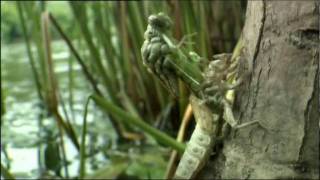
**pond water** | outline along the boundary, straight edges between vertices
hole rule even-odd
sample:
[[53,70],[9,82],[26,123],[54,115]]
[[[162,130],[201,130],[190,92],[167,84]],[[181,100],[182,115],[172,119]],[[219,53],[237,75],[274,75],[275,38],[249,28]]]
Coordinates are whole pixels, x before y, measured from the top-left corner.
[[[6,113],[2,116],[1,135],[1,161],[17,178],[33,178],[38,177],[41,172],[39,164],[39,156],[44,162],[43,153],[46,142],[43,133],[39,133],[39,115],[43,115],[42,121],[43,127],[50,130],[54,129],[57,134],[57,129],[54,118],[44,115],[39,105],[39,101],[29,62],[24,42],[14,44],[1,44],[1,84],[5,97],[5,103]],[[116,136],[113,130],[110,122],[102,112],[92,103],[90,103],[87,118],[88,125],[87,142],[87,152],[92,155],[87,158],[86,164],[86,172],[89,174],[94,172],[98,169],[107,168],[102,172],[110,174],[99,174],[99,178],[117,177],[122,171],[126,170],[126,174],[136,177],[145,178],[162,178],[166,167],[166,163],[165,158],[168,158],[169,152],[167,148],[162,148],[151,138],[147,135],[147,144],[144,144],[142,149],[139,143],[132,144],[127,144],[119,151],[119,145],[115,142]],[[73,112],[68,102],[70,97],[69,88],[70,80],[68,75],[69,71],[68,62],[72,59],[71,55],[63,41],[53,41],[52,46],[54,68],[62,98],[66,107],[67,113],[75,130],[79,140],[81,135],[84,107],[86,101],[91,92],[90,87],[81,71],[80,67],[73,58],[73,83],[72,88]],[[69,163],[68,168],[68,173],[70,177],[74,177],[78,175],[79,167],[79,154],[67,137],[64,138],[67,159]],[[36,49],[32,46],[32,50],[36,55]],[[62,115],[64,115],[61,107],[59,107]],[[65,175],[62,169],[60,174]]]
[[[5,97],[5,104],[6,112],[2,118],[1,135],[1,150],[1,161],[4,165],[9,163],[10,171],[23,177],[34,177],[39,173],[38,160],[38,143],[43,144],[46,142],[41,142],[42,138],[39,135],[39,129],[38,124],[41,111],[39,107],[39,100],[37,93],[24,43],[15,43],[17,44],[1,45],[1,73],[2,79],[1,84]],[[90,94],[90,88],[80,70],[80,67],[75,61],[72,66],[73,70],[73,100],[74,118],[71,119],[75,126],[77,134],[80,135],[83,118],[83,110],[86,99]],[[65,104],[67,104],[69,96],[69,90],[68,62],[71,58],[68,49],[62,41],[56,41],[52,43],[52,48],[55,72],[58,78],[59,88]],[[67,138],[63,138],[66,142],[67,157],[71,162],[69,169],[70,176],[78,174],[78,152],[68,140]],[[101,128],[105,128],[110,129],[111,127],[108,121],[104,120],[101,113],[94,111],[94,106],[89,106],[88,122],[91,126],[95,126],[92,122],[103,124]],[[43,125],[49,127],[54,127],[55,123],[53,118],[44,116]],[[107,137],[115,136],[111,129]],[[71,113],[70,107],[66,106],[69,117]],[[33,46],[32,51],[36,54],[36,50]],[[7,158],[11,159],[8,162]]]

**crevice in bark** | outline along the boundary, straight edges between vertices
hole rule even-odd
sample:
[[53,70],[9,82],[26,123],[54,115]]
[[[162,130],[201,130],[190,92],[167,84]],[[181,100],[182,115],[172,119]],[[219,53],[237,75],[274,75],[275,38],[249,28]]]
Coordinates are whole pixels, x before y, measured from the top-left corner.
[[[310,164],[306,161],[306,157],[304,157],[307,150],[306,149],[308,145],[307,141],[310,136],[308,132],[312,126],[316,125],[320,126],[320,124],[316,124],[316,122],[312,122],[312,118],[319,116],[320,112],[315,112],[320,107],[319,102],[319,52],[317,51],[315,52],[314,61],[317,69],[315,70],[314,85],[312,93],[307,102],[306,109],[305,107],[304,114],[305,123],[304,130],[304,134],[305,134],[302,141],[299,152],[299,158],[297,164],[295,164],[294,169],[296,172],[301,174],[309,172],[309,169],[315,164]],[[319,41],[318,37],[314,40],[319,42]],[[316,166],[318,165],[320,165],[316,163],[315,162]],[[319,34],[316,35],[319,36]]]
[[268,68],[267,75],[267,79],[269,79],[270,73],[272,68],[271,63],[271,59],[269,56],[268,61]]
[[254,113],[254,110],[256,106],[257,102],[257,97],[259,92],[261,80],[260,79],[262,71],[262,68],[260,68],[259,73],[257,79],[255,90],[253,97],[253,101],[251,110],[250,121],[252,121]]
[[[252,63],[250,65],[251,67],[249,69],[254,72],[256,64],[256,60],[260,50],[261,42],[263,35],[265,21],[266,15],[266,4],[264,0],[262,1],[263,5],[262,10],[263,8],[263,14],[261,20],[259,31],[258,39],[256,44],[255,47],[254,56],[253,54]],[[248,84],[249,88],[248,97],[246,105],[244,111],[247,111],[247,109],[250,103],[251,97],[251,84],[253,77],[253,72],[249,72],[251,73],[250,79]],[[242,110],[240,113],[239,120],[239,122],[242,122],[243,112]]]
[[319,31],[320,30],[314,29],[301,29],[294,32],[289,35],[289,42],[295,46],[300,49],[310,49],[314,48],[318,46],[318,40],[317,42]]
[[260,26],[258,39],[255,50],[253,58],[253,68],[251,69],[255,69],[256,64],[256,60],[260,50],[261,42],[263,35],[264,27],[266,16],[266,4],[264,0],[263,1],[263,13],[261,21],[261,26]]

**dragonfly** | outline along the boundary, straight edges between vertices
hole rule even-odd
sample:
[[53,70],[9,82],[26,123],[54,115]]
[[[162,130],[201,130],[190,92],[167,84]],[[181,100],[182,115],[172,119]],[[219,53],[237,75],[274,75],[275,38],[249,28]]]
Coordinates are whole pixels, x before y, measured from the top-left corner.
[[[192,93],[190,97],[190,101],[197,124],[193,132],[176,170],[174,177],[176,179],[194,179],[207,161],[217,140],[222,139],[228,134],[229,128],[241,128],[256,123],[255,121],[239,125],[233,116],[232,105],[234,98],[234,90],[242,83],[244,78],[236,79],[238,61],[232,54],[221,54],[213,56],[213,60],[208,62],[201,63],[202,58],[193,52],[187,53],[185,49],[181,48],[169,34],[173,23],[171,19],[165,13],[160,13],[149,16],[148,21],[148,25],[144,35],[145,40],[142,46],[141,51],[143,63],[149,71],[156,75],[172,94],[177,94],[177,80],[180,78],[191,89]],[[241,47],[241,43],[238,43],[237,47]],[[203,68],[203,64],[206,64],[205,68]]]

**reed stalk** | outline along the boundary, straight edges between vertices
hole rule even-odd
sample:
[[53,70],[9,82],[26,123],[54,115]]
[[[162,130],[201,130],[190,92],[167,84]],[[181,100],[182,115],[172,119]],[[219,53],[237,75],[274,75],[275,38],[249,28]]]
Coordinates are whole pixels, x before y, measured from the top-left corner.
[[43,97],[41,91],[42,88],[40,82],[39,78],[39,74],[36,68],[34,59],[33,55],[31,51],[31,45],[29,37],[27,33],[26,23],[25,19],[23,15],[23,11],[21,5],[22,2],[17,1],[17,7],[20,21],[24,38],[27,51],[28,59],[31,66],[33,77],[35,83],[38,96],[41,102],[43,99]]
[[84,112],[83,119],[81,139],[80,154],[80,158],[79,175],[79,179],[83,179],[86,175],[86,168],[85,164],[86,160],[86,150],[85,152],[86,147],[86,143],[87,125],[87,116],[89,104],[91,97],[90,95],[87,99],[85,106]]
[[76,20],[80,26],[80,30],[82,34],[89,49],[94,65],[94,69],[96,69],[103,81],[104,86],[106,89],[108,94],[108,98],[109,96],[113,102],[116,102],[115,94],[110,87],[111,83],[111,81],[108,77],[103,65],[100,54],[98,50],[100,49],[95,46],[95,45],[92,38],[93,37],[89,30],[89,29],[86,22],[88,22],[86,9],[86,5],[85,3],[77,2],[70,2],[70,6]]
[[[72,43],[63,31],[61,27],[52,15],[49,15],[50,19],[52,23],[63,39],[66,43],[69,48],[75,57],[77,61],[80,65],[85,75],[85,76],[89,81],[95,92],[96,93],[101,96],[102,96],[102,92],[100,90],[97,85],[97,83],[89,71],[87,67],[84,62],[80,56],[78,52],[74,47]],[[110,119],[112,124],[114,129],[115,129],[116,133],[120,139],[122,138],[122,134],[118,124],[111,118]]]
[[[28,33],[27,34],[26,22],[25,18],[23,14],[22,5],[20,1],[16,2],[16,6],[18,11],[20,23],[22,28],[22,31],[25,42],[29,62],[33,76],[34,84],[35,82],[37,94],[41,105],[42,104],[44,103],[44,99],[41,91],[42,89],[38,71],[37,71],[34,59],[33,54],[31,51],[31,45]],[[42,146],[39,142],[38,149],[38,153],[37,151],[38,159],[38,164],[40,171],[43,169],[42,164],[42,155],[41,148],[42,150]],[[42,116],[43,115],[39,114],[38,119],[38,135],[40,136],[42,129],[43,126],[42,121]]]
[[[41,10],[37,7],[36,6],[36,2],[20,2],[23,8],[22,8],[26,14],[26,18],[30,24],[32,28],[33,29],[30,29],[31,34],[31,38],[34,42],[36,47],[37,53],[37,62],[40,66],[39,75],[39,80],[42,88],[40,92],[44,93],[46,87],[46,80],[44,79],[44,75],[47,74],[45,62],[45,58],[44,51],[42,43],[41,30],[41,24],[40,26],[41,18],[40,20],[41,14]],[[45,98],[44,96],[43,94],[43,98]]]
[[133,116],[129,113],[121,109],[110,102],[99,96],[93,93],[92,98],[99,107],[103,110],[109,113],[111,113],[120,118],[118,119],[124,122],[124,123],[128,123],[138,127],[142,129],[145,132],[149,134],[155,138],[155,139],[164,144],[176,150],[181,154],[183,153],[185,148],[185,144],[177,142],[176,140],[164,133],[154,128],[145,122],[141,119],[137,117]]
[[65,174],[65,178],[67,178],[68,180],[69,176],[69,172],[67,162],[68,164],[67,157],[65,147],[65,145],[63,135],[63,130],[59,124],[58,125],[60,140],[60,144],[62,155],[62,161],[63,161],[62,163],[64,168]]
[[[75,120],[74,107],[74,97],[73,93],[74,85],[74,78],[73,61],[73,57],[69,57],[68,66],[68,102],[69,108],[71,112],[71,119],[74,121],[71,123],[75,123],[74,118]],[[69,49],[69,53],[71,54],[71,52]]]
[[97,94],[102,95],[102,93],[98,87],[97,88],[97,83],[96,81],[91,74],[88,69],[84,62],[80,56],[78,52],[73,45],[71,41],[64,32],[59,24],[51,14],[50,13],[49,17],[52,24],[58,32],[62,38],[66,43],[72,53],[75,57],[80,66],[81,66],[82,70],[83,71],[85,76],[90,83],[92,87]]
[[71,125],[71,124],[66,123],[63,119],[58,110],[58,99],[57,94],[58,93],[57,81],[55,77],[53,68],[54,68],[53,62],[52,60],[50,32],[49,31],[49,14],[50,13],[46,12],[42,14],[42,19],[41,24],[43,40],[44,49],[45,49],[46,66],[48,74],[46,76],[47,80],[46,95],[46,99],[48,106],[48,111],[52,113],[53,113],[58,124],[59,125],[65,130],[68,136],[78,150],[79,150],[79,143],[78,143],[76,135]]

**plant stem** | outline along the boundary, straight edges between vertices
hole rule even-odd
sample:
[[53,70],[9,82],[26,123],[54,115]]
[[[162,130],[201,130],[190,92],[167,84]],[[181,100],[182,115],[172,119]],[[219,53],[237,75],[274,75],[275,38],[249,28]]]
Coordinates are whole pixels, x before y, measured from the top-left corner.
[[[74,47],[72,43],[63,31],[61,27],[52,15],[49,14],[49,17],[54,26],[57,30],[61,36],[67,44],[71,51],[74,55],[75,56],[77,61],[80,65],[85,75],[85,76],[89,81],[95,92],[96,93],[101,96],[103,96],[100,90],[97,86],[97,82],[95,81],[93,77],[88,70],[84,62],[81,58],[78,52]],[[118,124],[111,118],[110,119],[111,123],[113,126],[113,127],[115,130],[118,137],[122,138],[121,130],[120,129]]]
[[43,97],[41,93],[41,86],[38,73],[36,68],[35,65],[34,59],[32,54],[31,49],[29,37],[27,34],[27,30],[26,28],[25,21],[22,10],[21,4],[22,3],[18,1],[17,4],[18,12],[20,21],[22,28],[22,30],[25,41],[28,57],[29,62],[31,66],[32,71],[34,80],[37,88],[37,93],[40,100],[41,102],[43,99]]
[[82,134],[81,140],[80,155],[80,162],[79,175],[79,179],[83,179],[85,177],[86,173],[85,163],[86,157],[86,153],[85,148],[86,148],[85,144],[86,142],[87,124],[87,117],[88,107],[91,97],[90,95],[87,99],[85,106],[85,109],[83,117]]
[[83,73],[84,71],[85,76],[88,80],[92,86],[94,90],[97,94],[102,95],[101,91],[99,90],[97,86],[97,82],[95,81],[93,77],[90,73],[84,62],[77,51],[74,47],[72,43],[63,31],[61,27],[55,19],[50,13],[49,16],[49,17],[53,25],[59,33],[64,41],[65,41],[67,45],[73,54],[80,65],[82,69]]
[[66,132],[68,136],[71,140],[77,149],[79,150],[79,143],[78,143],[76,135],[71,125],[71,124],[66,123],[63,119],[58,110],[58,100],[57,95],[58,91],[57,82],[54,72],[51,49],[51,42],[49,30],[49,13],[45,11],[42,15],[41,24],[43,40],[43,43],[45,51],[45,58],[47,63],[46,64],[48,74],[46,75],[47,87],[47,91],[46,98],[48,106],[48,111],[54,114],[57,123],[62,126],[62,127]]
[[138,127],[142,129],[147,133],[148,133],[160,142],[175,149],[176,150],[181,154],[184,152],[185,148],[185,144],[177,142],[175,139],[160,131],[151,126],[145,122],[141,119],[130,114],[121,109],[110,102],[95,94],[94,95],[93,93],[92,98],[96,103],[96,104],[100,106],[103,110],[113,114],[119,117],[119,120],[121,120],[125,123],[129,123]]

